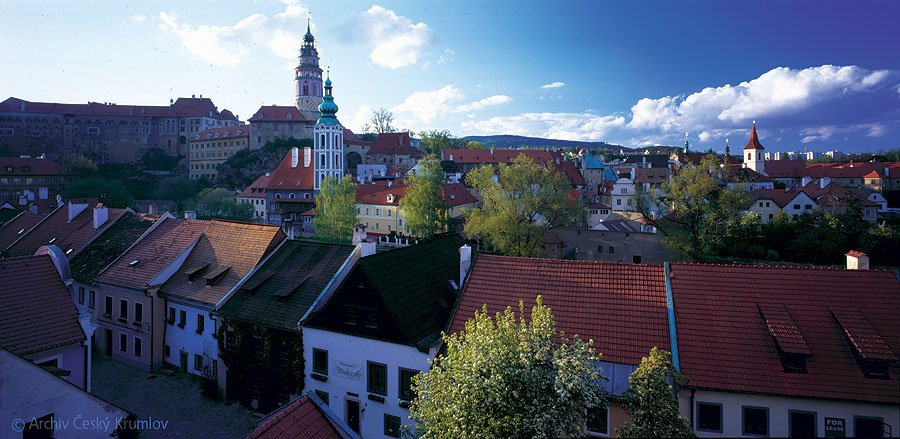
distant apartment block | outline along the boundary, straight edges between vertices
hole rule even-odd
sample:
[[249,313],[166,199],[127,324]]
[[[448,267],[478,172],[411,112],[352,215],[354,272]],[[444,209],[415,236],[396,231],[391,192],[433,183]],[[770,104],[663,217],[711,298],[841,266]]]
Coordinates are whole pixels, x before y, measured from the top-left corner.
[[222,164],[237,152],[248,148],[250,136],[250,127],[246,125],[235,125],[208,129],[197,135],[192,137],[189,143],[189,176],[193,179],[206,178],[212,180],[218,176],[217,166]]

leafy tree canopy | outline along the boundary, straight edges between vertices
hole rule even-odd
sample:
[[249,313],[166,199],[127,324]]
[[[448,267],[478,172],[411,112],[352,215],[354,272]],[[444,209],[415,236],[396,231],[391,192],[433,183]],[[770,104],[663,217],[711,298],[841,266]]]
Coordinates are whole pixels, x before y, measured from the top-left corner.
[[423,131],[419,133],[421,147],[429,154],[440,155],[442,150],[452,148],[456,145],[457,140],[453,138],[451,133],[446,130],[432,130],[430,131]]
[[443,196],[442,188],[444,175],[437,156],[432,154],[419,162],[420,170],[408,178],[406,195],[399,201],[405,215],[405,221],[413,235],[424,238],[432,237],[436,232],[442,232],[449,223],[448,212],[449,208]]
[[458,334],[443,336],[447,352],[435,358],[431,370],[413,377],[413,389],[417,396],[411,403],[410,417],[417,421],[418,433],[427,438],[538,438],[573,437],[583,435],[586,409],[606,406],[601,384],[602,376],[597,363],[600,355],[594,352],[591,340],[569,339],[557,331],[554,317],[539,295],[528,319],[524,310],[524,303],[520,301],[518,315],[509,308],[492,319],[485,307],[466,323],[465,330]]
[[154,198],[164,200],[169,200],[174,202],[179,212],[183,212],[187,203],[196,197],[199,191],[204,188],[201,186],[209,182],[195,180],[182,176],[175,176],[161,180],[154,194]]
[[581,205],[568,197],[569,182],[563,173],[556,171],[552,163],[543,167],[524,155],[519,155],[509,164],[500,164],[495,178],[495,168],[490,165],[484,165],[469,172],[466,178],[467,184],[481,194],[482,207],[467,211],[466,234],[470,236],[479,236],[501,253],[513,256],[538,256],[542,253],[541,240],[549,228],[575,224],[585,215]]
[[125,208],[130,206],[134,200],[130,192],[120,181],[96,178],[84,178],[75,180],[70,182],[62,189],[61,193],[64,199],[81,198],[96,198],[107,207],[120,208]]
[[197,210],[197,215],[199,219],[220,219],[249,222],[254,219],[254,210],[253,206],[247,203],[239,203],[235,201],[234,193],[221,188],[205,188],[196,196]]
[[682,438],[695,437],[686,420],[680,416],[676,391],[672,386],[682,383],[685,379],[675,368],[670,359],[670,353],[653,347],[648,357],[643,357],[639,366],[629,377],[629,386],[625,396],[624,408],[630,418],[628,422],[617,430],[619,437],[648,438]]
[[316,239],[334,242],[350,242],[352,238],[353,228],[357,222],[356,215],[356,186],[348,175],[338,179],[329,175],[323,182],[320,193],[316,200],[316,213],[314,221],[314,235]]

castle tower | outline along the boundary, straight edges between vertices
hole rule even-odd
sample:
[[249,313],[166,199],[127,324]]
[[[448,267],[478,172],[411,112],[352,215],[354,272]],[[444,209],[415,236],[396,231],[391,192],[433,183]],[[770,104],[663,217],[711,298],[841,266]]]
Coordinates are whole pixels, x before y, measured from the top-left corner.
[[343,132],[344,128],[336,117],[338,107],[334,102],[332,94],[332,84],[329,77],[324,82],[325,95],[318,109],[321,115],[313,128],[314,132],[314,146],[315,172],[314,189],[319,190],[325,178],[329,176],[340,178],[344,175],[343,154],[343,147],[344,143]]
[[322,80],[322,70],[319,66],[319,58],[315,43],[315,39],[310,30],[309,20],[308,26],[300,52],[300,63],[295,69],[295,90],[296,106],[307,120],[314,120],[319,116],[318,107],[323,102],[322,93],[323,89]]
[[743,152],[744,158],[744,167],[749,168],[763,175],[767,175],[765,171],[765,162],[763,152],[764,148],[759,141],[754,120],[748,144],[745,147]]

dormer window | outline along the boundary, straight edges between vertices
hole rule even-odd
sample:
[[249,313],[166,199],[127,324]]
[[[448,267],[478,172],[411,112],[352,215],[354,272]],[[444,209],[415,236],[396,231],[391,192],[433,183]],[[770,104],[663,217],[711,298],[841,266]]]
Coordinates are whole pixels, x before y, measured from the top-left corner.
[[780,304],[757,304],[758,309],[773,339],[785,373],[807,373],[806,360],[811,356],[811,352],[800,332],[784,305]]
[[860,311],[850,308],[828,307],[852,348],[853,354],[866,378],[881,379],[889,379],[889,365],[896,360],[896,356],[887,344],[869,323]]
[[394,202],[394,195],[392,194],[387,194],[387,195],[386,199],[389,204]]

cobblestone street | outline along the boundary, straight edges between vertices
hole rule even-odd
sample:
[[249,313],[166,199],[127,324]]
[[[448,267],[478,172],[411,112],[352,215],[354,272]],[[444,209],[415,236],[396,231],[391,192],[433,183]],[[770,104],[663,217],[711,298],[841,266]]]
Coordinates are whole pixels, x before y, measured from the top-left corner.
[[161,421],[155,425],[167,422],[165,429],[140,431],[140,438],[194,438],[203,437],[226,438],[243,438],[253,429],[260,418],[237,404],[228,405],[203,398],[200,394],[200,381],[175,373],[172,377],[162,373],[152,374],[112,360],[100,354],[95,354],[93,361],[93,394],[137,415],[137,420]]

